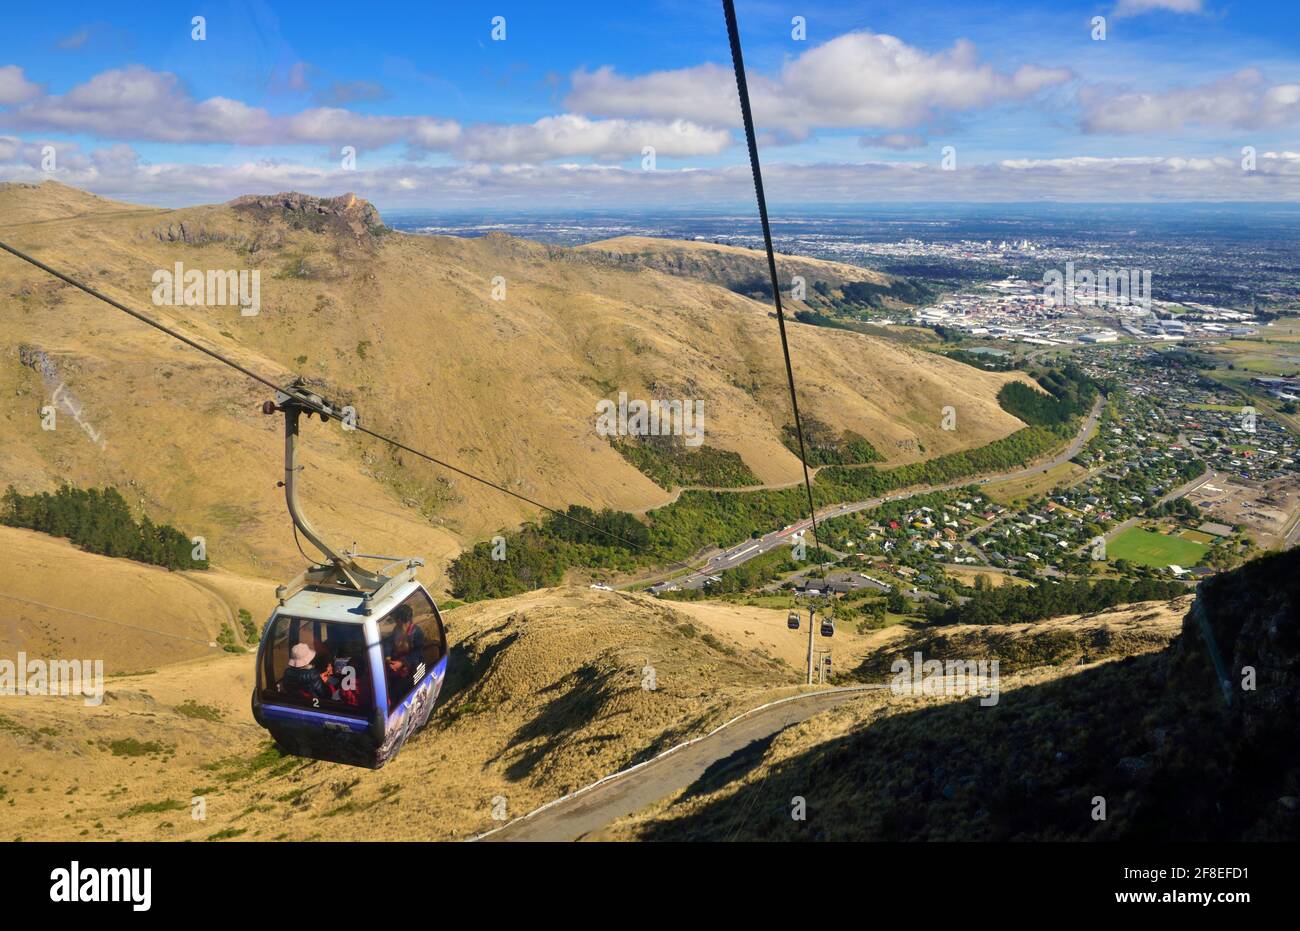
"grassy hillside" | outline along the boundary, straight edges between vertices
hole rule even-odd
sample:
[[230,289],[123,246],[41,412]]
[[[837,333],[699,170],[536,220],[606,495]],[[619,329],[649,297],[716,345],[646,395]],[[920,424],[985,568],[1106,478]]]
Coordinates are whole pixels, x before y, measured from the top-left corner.
[[[640,468],[594,430],[596,401],[626,391],[631,398],[701,398],[706,409],[706,448],[734,456],[724,473],[768,484],[798,481],[798,461],[783,442],[788,405],[769,307],[714,283],[606,260],[595,254],[496,236],[475,239],[411,236],[388,232],[365,201],[280,195],[174,210],[119,206],[48,181],[40,186],[0,185],[7,240],[279,380],[300,372],[358,411],[365,422],[543,500],[641,512],[669,500],[659,481],[718,473],[717,468]],[[267,391],[7,255],[0,259],[0,297],[10,308],[0,322],[0,413],[0,487],[12,483],[25,494],[60,485],[121,488],[133,509],[205,537],[213,563],[266,576],[282,576],[299,565],[277,489],[281,445],[278,422],[258,412]],[[805,410],[837,435],[860,435],[892,465],[984,445],[1022,426],[996,402],[1006,378],[866,336],[795,325],[790,336]],[[437,568],[467,542],[536,516],[528,508],[481,486],[312,421],[305,432],[304,501],[329,537],[362,547],[423,555]],[[247,269],[261,272],[261,312],[243,317],[235,307],[154,306],[152,274],[181,262],[188,269]],[[60,389],[86,427],[61,410],[58,430],[42,430],[40,412]],[[939,411],[950,403],[961,408],[960,431],[941,430]],[[504,300],[493,300],[494,279],[505,282]]]
[[[634,267],[651,268],[681,276],[694,278],[741,292],[769,297],[771,292],[766,253],[760,250],[699,241],[685,241],[643,236],[623,236],[587,244],[577,250],[598,260]],[[866,283],[887,288],[896,279],[873,270],[843,263],[778,254],[778,275],[787,282],[796,275],[804,277],[807,289],[811,291],[815,283],[822,282],[838,289],[849,283]]]
[[[252,658],[220,654],[110,681],[104,704],[91,709],[70,698],[28,698],[6,702],[0,715],[0,839],[98,839],[461,839],[495,826],[494,804],[509,818],[715,726],[741,709],[794,690],[798,678],[791,667],[720,626],[705,626],[692,617],[639,596],[559,589],[458,609],[447,616],[454,645],[448,682],[428,730],[409,743],[394,762],[377,772],[281,756],[250,718]],[[192,820],[190,803],[199,796],[206,804],[206,820]],[[649,666],[656,688],[646,689]]]
[[34,657],[85,658],[102,659],[106,676],[160,668],[164,665],[217,655],[222,651],[217,641],[226,625],[238,643],[242,641],[241,607],[255,617],[258,630],[274,603],[274,583],[240,577],[224,571],[174,572],[130,560],[87,553],[65,540],[22,529],[0,526],[0,657],[12,660],[20,650]]
[[[804,324],[865,333],[864,323],[874,316],[908,309],[932,300],[936,293],[922,280],[904,278],[853,265],[777,253],[777,271],[787,315]],[[765,302],[772,301],[772,288],[766,254],[760,250],[700,241],[684,241],[642,236],[623,236],[588,244],[578,250],[592,259],[625,267],[643,267],[704,281]],[[796,291],[796,279],[803,281]]]

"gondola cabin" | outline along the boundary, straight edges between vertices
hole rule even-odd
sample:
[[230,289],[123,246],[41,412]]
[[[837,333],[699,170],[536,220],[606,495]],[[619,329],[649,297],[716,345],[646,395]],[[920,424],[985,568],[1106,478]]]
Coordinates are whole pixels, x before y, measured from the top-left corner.
[[253,715],[285,750],[296,755],[377,769],[394,757],[409,737],[426,724],[442,687],[447,667],[447,639],[439,610],[422,586],[412,578],[368,605],[365,593],[312,586],[295,593],[274,611],[265,629],[258,653]]
[[[436,605],[415,576],[422,559],[362,554],[329,546],[302,513],[297,502],[297,445],[301,415],[319,414],[323,422],[340,416],[337,407],[312,392],[300,378],[262,406],[265,414],[285,414],[285,498],[293,525],[325,557],[276,590],[278,604],[264,629],[257,656],[251,712],[286,753],[377,769],[393,758],[412,734],[427,723],[446,676],[448,652],[445,626]],[[366,568],[359,560],[381,560],[387,564],[377,571]]]
[[833,637],[835,630],[834,623],[832,619],[828,617],[823,617],[820,628],[820,635],[828,638]]
[[787,619],[787,625],[790,630],[798,630],[800,627],[800,617],[798,613],[794,612],[789,612]]

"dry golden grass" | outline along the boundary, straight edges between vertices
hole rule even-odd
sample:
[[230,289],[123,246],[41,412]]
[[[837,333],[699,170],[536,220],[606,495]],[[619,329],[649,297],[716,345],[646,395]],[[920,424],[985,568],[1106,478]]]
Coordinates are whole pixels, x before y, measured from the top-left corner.
[[[673,601],[671,606],[688,616],[702,628],[743,648],[756,649],[781,660],[800,674],[807,668],[807,611],[801,611],[801,629],[791,631],[786,624],[789,611],[705,601],[697,602]],[[832,649],[833,670],[838,673],[853,669],[870,652],[899,633],[896,627],[859,634],[854,623],[839,623],[832,639],[816,636],[816,649]]]
[[20,649],[33,656],[102,659],[108,676],[154,668],[183,660],[212,656],[220,650],[212,645],[225,622],[238,632],[237,613],[242,606],[254,616],[259,630],[270,609],[273,584],[220,571],[178,573],[140,563],[85,553],[66,541],[38,533],[0,526],[0,657],[12,659]]
[[136,212],[159,212],[154,208],[140,207],[110,200],[84,191],[54,182],[38,185],[14,183],[4,185],[7,189],[3,204],[5,223],[28,224],[113,213]]
[[[669,497],[595,435],[595,402],[625,389],[631,397],[703,398],[709,444],[738,452],[763,482],[797,482],[798,462],[779,441],[786,408],[784,377],[768,307],[716,286],[656,271],[611,267],[589,253],[496,236],[468,239],[296,229],[277,213],[218,206],[165,210],[112,205],[51,182],[36,188],[0,184],[0,209],[10,241],[279,381],[298,371],[330,387],[349,386],[363,421],[541,500],[643,510]],[[207,538],[212,560],[239,572],[273,578],[290,574],[299,563],[275,483],[280,477],[279,422],[257,410],[269,391],[8,256],[0,257],[0,297],[11,307],[0,323],[0,341],[44,362],[45,376],[10,352],[0,369],[0,481],[30,492],[68,481],[82,486],[115,485],[151,516]],[[810,416],[863,434],[887,455],[918,441],[930,456],[987,443],[1021,426],[997,406],[996,392],[1007,378],[861,335],[794,325],[790,334],[804,406]],[[535,516],[526,505],[313,419],[305,428],[304,498],[327,535],[345,545],[426,556],[435,588],[439,569],[466,543]],[[152,306],[152,273],[180,262],[189,268],[261,270],[261,314],[245,318],[234,308]],[[103,452],[66,416],[56,432],[41,431],[38,410],[63,383],[107,444]],[[940,430],[940,409],[951,402],[962,410],[961,432]],[[507,280],[507,301],[491,299],[493,277]]]
[[[79,698],[9,698],[1,707],[0,838],[204,839],[234,830],[244,839],[455,839],[492,828],[493,798],[504,797],[508,816],[518,814],[719,724],[738,711],[794,689],[795,677],[783,664],[718,640],[710,644],[687,616],[648,598],[580,589],[556,589],[460,608],[447,615],[454,647],[452,673],[429,729],[413,740],[393,763],[378,772],[286,758],[267,751],[265,734],[251,719],[252,656],[223,655],[173,664],[145,674],[110,680],[103,705],[86,708]],[[196,793],[206,800],[207,820],[192,821],[188,806]],[[642,688],[647,666],[653,667],[656,690]]]
[[947,574],[967,585],[973,586],[976,579],[982,577],[987,579],[994,588],[1009,584],[1027,586],[1033,584],[1026,580],[1020,579],[1006,573],[954,565],[945,565],[944,569]]
[[1165,602],[1144,602],[1092,614],[1067,616],[1028,623],[987,625],[952,625],[922,628],[880,646],[854,674],[871,682],[886,679],[891,662],[899,656],[910,659],[914,651],[920,651],[928,659],[999,659],[1002,673],[1048,665],[1064,667],[1095,662],[1108,657],[1135,655],[1163,648],[1176,635],[1193,596],[1188,595]]
[[1072,462],[1064,462],[1046,471],[1026,477],[988,484],[980,489],[991,499],[1002,504],[1009,504],[1015,501],[1026,500],[1046,493],[1057,487],[1071,483],[1087,474],[1088,470]]

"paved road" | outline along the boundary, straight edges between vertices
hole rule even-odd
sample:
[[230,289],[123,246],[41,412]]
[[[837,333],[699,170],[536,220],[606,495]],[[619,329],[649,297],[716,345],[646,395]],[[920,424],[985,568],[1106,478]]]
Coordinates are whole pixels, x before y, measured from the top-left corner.
[[610,777],[530,813],[477,839],[492,841],[577,841],[617,820],[690,786],[714,763],[814,715],[863,696],[864,692],[889,687],[882,684],[807,693],[746,713],[695,742],[682,745],[638,767]]
[[[1009,472],[982,477],[972,477],[944,485],[919,487],[876,498],[832,506],[818,510],[818,522],[832,518],[873,508],[886,502],[939,491],[951,490],[974,484],[983,484],[1029,477],[1047,471],[1072,459],[1081,451],[1096,424],[1102,409],[1103,399],[1099,397],[1077,435],[1067,448],[1047,462]],[[671,584],[683,589],[702,588],[709,578],[780,546],[789,545],[791,538],[809,529],[812,521],[806,519],[754,539],[747,540],[711,557],[702,568],[689,574],[649,587],[652,594]]]

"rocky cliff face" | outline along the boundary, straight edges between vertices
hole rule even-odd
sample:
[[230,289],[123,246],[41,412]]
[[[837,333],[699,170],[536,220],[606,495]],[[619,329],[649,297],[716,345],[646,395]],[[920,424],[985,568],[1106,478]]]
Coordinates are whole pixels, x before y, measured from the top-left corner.
[[171,222],[153,228],[144,234],[160,242],[200,246],[217,243],[228,243],[239,250],[253,253],[281,248],[285,243],[287,234],[297,230],[333,235],[343,245],[349,242],[360,244],[370,243],[386,229],[378,211],[372,204],[350,193],[338,197],[322,198],[294,192],[285,192],[272,195],[243,195],[223,205],[235,211],[235,215],[251,222],[232,228],[226,218],[217,213],[221,208],[197,208],[176,212]]
[[227,206],[239,211],[264,213],[280,217],[292,227],[323,231],[327,228],[344,228],[359,238],[384,228],[378,210],[369,202],[351,193],[331,198],[321,198],[294,192],[283,192],[273,195],[245,195],[228,202]]

